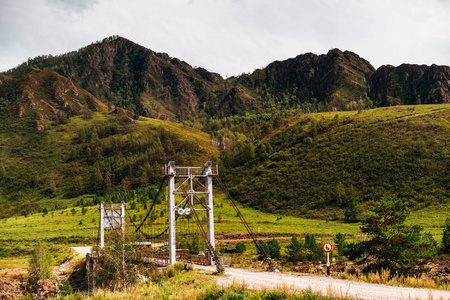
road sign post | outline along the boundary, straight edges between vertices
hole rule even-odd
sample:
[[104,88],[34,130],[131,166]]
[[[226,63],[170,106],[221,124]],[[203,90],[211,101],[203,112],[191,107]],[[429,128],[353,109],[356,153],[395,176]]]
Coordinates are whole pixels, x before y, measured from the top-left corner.
[[331,252],[333,248],[331,243],[326,243],[323,245],[323,249],[327,254],[327,265],[326,263],[327,269],[327,276],[330,276],[330,252]]

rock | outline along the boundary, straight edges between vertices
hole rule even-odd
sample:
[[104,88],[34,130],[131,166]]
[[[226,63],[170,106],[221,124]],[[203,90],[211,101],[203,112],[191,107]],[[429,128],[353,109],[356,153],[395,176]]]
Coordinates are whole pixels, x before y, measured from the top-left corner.
[[54,283],[49,279],[45,279],[47,280],[39,280],[37,283],[38,288],[36,294],[36,298],[39,299],[46,299],[50,297],[55,296],[60,291],[58,285]]
[[42,119],[38,120],[35,120],[34,125],[34,126],[38,131],[45,130],[47,127],[46,121]]
[[359,276],[361,274],[361,270],[355,266],[353,265],[348,265],[346,266],[345,267],[344,272],[349,274]]
[[0,277],[0,299],[16,299],[21,297],[22,295],[22,286],[20,282],[15,280],[12,280]]
[[440,280],[441,284],[448,284],[446,285],[450,284],[450,275],[446,275],[448,276],[444,276],[440,277]]
[[127,121],[131,123],[136,123],[136,119],[138,118],[135,114],[127,110],[122,109],[122,108],[117,107],[110,113],[117,115],[121,117]]

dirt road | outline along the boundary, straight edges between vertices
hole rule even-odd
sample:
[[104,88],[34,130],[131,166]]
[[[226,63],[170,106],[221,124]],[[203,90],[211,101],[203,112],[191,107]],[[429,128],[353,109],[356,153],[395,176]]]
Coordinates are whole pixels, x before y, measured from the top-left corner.
[[[450,300],[450,291],[433,290],[395,286],[391,286],[379,284],[374,284],[344,280],[331,278],[323,276],[318,276],[302,275],[267,272],[259,272],[247,270],[231,268],[226,267],[225,276],[217,276],[217,283],[220,285],[229,285],[234,282],[241,283],[246,283],[249,288],[254,289],[273,289],[281,287],[286,287],[291,290],[298,291],[311,288],[312,291],[321,293],[322,295],[339,296],[347,296],[362,299],[380,300],[435,299]],[[210,271],[215,271],[215,267],[196,266],[198,269],[202,269]]]

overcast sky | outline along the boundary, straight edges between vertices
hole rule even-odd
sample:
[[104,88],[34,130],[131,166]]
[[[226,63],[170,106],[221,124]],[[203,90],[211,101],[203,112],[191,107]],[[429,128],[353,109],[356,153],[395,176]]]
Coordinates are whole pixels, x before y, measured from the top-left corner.
[[334,48],[353,51],[370,62],[375,68],[385,64],[398,65],[402,63],[450,65],[450,0],[243,0],[42,0],[0,0],[0,72],[14,67],[31,57],[47,54],[57,55],[75,50],[112,35],[120,35],[156,52],[165,52],[194,66],[200,66],[225,77],[253,71],[266,65],[275,60],[282,60],[308,52],[323,54]]

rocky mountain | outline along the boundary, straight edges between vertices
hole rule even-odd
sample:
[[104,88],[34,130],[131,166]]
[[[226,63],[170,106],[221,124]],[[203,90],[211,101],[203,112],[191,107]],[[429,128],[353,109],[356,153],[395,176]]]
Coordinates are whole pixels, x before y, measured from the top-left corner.
[[376,106],[387,106],[405,104],[411,105],[424,104],[450,103],[450,67],[433,65],[432,66],[403,64],[399,67],[387,66],[382,66],[372,75],[369,86],[370,96]]
[[332,49],[325,55],[317,55],[309,53],[290,59],[281,62],[277,61],[270,64],[264,69],[255,71],[251,76],[241,76],[237,81],[244,86],[257,90],[266,90],[276,96],[281,95],[288,98],[287,106],[293,106],[304,103],[320,103],[323,110],[350,110],[355,108],[357,103],[362,100],[367,100],[367,87],[370,77],[375,70],[371,64],[354,53],[347,51],[343,52],[337,49]]
[[214,86],[224,81],[218,74],[211,73],[201,68],[195,69],[179,59],[173,58],[164,53],[156,53],[121,37],[111,37],[76,51],[58,57],[44,56],[30,60],[8,73],[14,77],[20,77],[35,69],[52,70],[68,78],[77,85],[89,91],[97,98],[106,103],[121,107],[142,115],[166,119],[172,119],[176,116],[182,119],[195,116],[200,102],[209,101],[215,96],[210,92]]
[[399,67],[383,66],[377,70],[367,61],[352,52],[334,49],[323,55],[308,53],[283,61],[277,61],[251,73],[225,79],[218,74],[210,72],[202,68],[193,68],[187,63],[163,53],[157,53],[121,37],[113,36],[73,52],[56,57],[44,56],[31,59],[18,67],[2,74],[18,79],[36,69],[53,71],[67,78],[76,86],[84,89],[107,105],[114,105],[144,116],[172,120],[183,120],[200,116],[220,117],[234,115],[242,115],[249,112],[271,112],[275,110],[299,109],[304,112],[319,111],[354,110],[372,107],[406,104],[445,103],[450,102],[449,67],[405,65]]
[[31,121],[36,129],[41,130],[47,128],[51,122],[63,122],[72,116],[82,114],[87,114],[94,111],[107,111],[106,105],[99,101],[91,94],[85,90],[78,87],[69,79],[51,71],[34,70],[19,79],[15,79],[4,75],[0,75],[0,112],[6,117],[16,117]]

